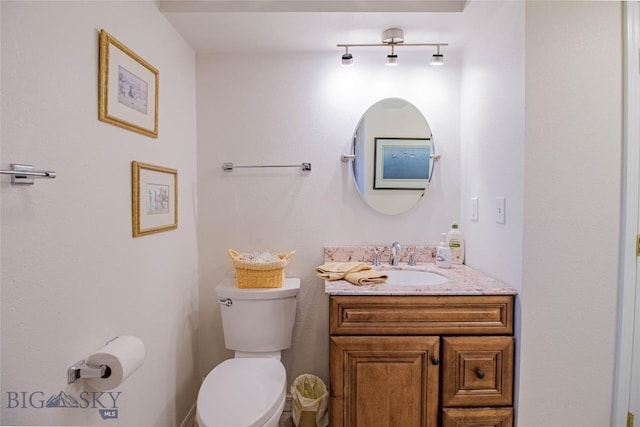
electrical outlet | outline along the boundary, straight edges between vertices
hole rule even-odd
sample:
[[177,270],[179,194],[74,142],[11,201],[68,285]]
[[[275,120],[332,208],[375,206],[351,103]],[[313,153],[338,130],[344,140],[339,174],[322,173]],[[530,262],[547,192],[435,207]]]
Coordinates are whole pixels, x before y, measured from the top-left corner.
[[473,221],[479,221],[478,198],[479,197],[475,197],[471,198],[471,218],[469,218]]
[[496,197],[496,223],[503,224],[507,223],[506,222],[506,211],[505,213],[506,207],[506,198],[504,197]]

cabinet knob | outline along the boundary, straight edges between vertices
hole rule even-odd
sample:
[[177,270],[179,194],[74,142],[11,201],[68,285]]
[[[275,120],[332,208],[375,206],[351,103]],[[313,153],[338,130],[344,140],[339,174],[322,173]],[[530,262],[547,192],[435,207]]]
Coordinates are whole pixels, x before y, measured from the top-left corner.
[[432,357],[431,360],[432,365],[438,365],[440,362],[438,358],[436,357]]
[[483,370],[477,370],[476,373],[478,379],[483,379],[485,376],[485,374]]

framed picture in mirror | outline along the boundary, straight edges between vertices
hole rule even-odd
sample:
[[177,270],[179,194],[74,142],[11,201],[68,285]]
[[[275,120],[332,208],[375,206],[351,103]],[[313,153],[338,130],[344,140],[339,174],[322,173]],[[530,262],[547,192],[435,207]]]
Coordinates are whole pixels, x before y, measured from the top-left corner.
[[428,186],[430,177],[432,146],[430,138],[377,138],[375,140],[374,163],[374,189],[424,190]]

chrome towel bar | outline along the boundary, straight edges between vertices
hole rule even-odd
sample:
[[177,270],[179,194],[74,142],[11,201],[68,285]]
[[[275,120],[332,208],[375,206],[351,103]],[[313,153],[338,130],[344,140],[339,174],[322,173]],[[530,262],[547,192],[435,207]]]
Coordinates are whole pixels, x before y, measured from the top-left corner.
[[311,163],[306,163],[290,165],[247,165],[239,166],[232,163],[223,163],[222,167],[224,171],[228,172],[233,171],[234,168],[289,168],[293,167],[298,168],[302,168],[303,171],[311,171]]
[[52,179],[56,177],[56,173],[52,171],[42,171],[34,170],[34,166],[30,165],[19,164],[11,163],[11,170],[0,170],[0,174],[6,174],[12,176],[12,184],[29,184],[29,185],[34,183],[34,178],[48,178]]

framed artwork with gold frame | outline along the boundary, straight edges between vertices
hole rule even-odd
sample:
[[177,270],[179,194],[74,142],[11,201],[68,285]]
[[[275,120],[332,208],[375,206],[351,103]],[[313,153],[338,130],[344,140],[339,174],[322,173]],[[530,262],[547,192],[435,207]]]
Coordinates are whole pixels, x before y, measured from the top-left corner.
[[177,170],[165,167],[134,161],[132,161],[132,203],[133,237],[138,237],[154,233],[176,229],[178,224],[178,175]]
[[158,138],[158,105],[159,71],[112,36],[102,28],[99,39],[99,96],[98,102],[99,120],[154,138]]

